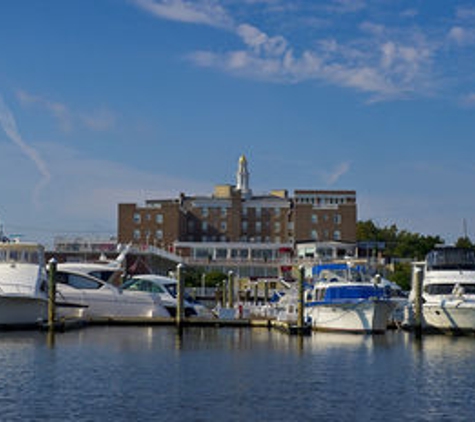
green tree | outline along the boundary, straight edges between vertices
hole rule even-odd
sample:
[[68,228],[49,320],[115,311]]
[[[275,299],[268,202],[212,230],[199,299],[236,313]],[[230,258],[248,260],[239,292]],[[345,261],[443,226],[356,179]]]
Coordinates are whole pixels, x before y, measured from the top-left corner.
[[388,257],[416,259],[420,260],[424,259],[425,255],[438,244],[445,243],[439,236],[426,236],[416,233],[412,233],[406,230],[399,230],[395,224],[388,227],[379,228],[372,220],[358,222],[357,227],[357,239],[359,242],[368,241],[384,242],[385,246],[384,256]]
[[465,237],[459,237],[455,244],[456,247],[472,249],[475,249],[475,246],[468,237],[464,236]]

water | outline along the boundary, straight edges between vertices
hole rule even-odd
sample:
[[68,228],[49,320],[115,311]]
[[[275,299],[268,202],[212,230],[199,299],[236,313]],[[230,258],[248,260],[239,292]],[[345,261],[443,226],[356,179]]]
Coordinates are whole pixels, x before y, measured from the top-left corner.
[[462,421],[473,420],[475,338],[435,336],[427,336],[419,343],[408,333],[392,332],[379,336],[313,333],[311,337],[301,339],[262,328],[186,328],[180,338],[173,327],[90,327],[56,335],[54,345],[48,344],[46,333],[36,332],[0,333],[0,421],[7,421],[329,421]]

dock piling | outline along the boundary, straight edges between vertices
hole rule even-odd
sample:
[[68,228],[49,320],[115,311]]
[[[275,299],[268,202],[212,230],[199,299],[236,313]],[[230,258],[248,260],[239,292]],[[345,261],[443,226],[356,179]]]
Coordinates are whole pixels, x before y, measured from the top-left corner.
[[298,313],[297,326],[298,330],[303,330],[304,324],[304,280],[305,270],[303,266],[299,266],[299,280],[298,303]]
[[414,265],[412,275],[412,281],[415,295],[414,300],[414,329],[416,337],[420,338],[422,334],[423,312],[422,289],[422,283],[423,273],[422,268]]
[[55,278],[56,280],[57,261],[55,258],[51,258],[49,262],[49,266],[48,289],[48,327],[49,331],[54,331],[55,322],[56,316],[55,304],[56,290],[56,285]]
[[184,295],[185,291],[184,287],[183,264],[179,263],[177,266],[177,305],[175,321],[178,328],[182,328],[184,317]]
[[233,308],[234,306],[234,276],[233,271],[229,271],[228,274],[228,306],[229,308]]

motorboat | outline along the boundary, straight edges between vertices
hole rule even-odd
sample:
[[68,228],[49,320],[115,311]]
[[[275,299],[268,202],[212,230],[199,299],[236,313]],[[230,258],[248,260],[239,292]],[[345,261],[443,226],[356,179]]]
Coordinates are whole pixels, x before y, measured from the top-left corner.
[[71,317],[90,319],[133,317],[170,317],[170,314],[162,303],[160,297],[142,296],[134,295],[96,277],[85,273],[58,267],[55,274],[56,292],[56,309],[58,317],[66,318]]
[[101,280],[117,286],[121,286],[124,271],[123,264],[130,247],[126,246],[114,260],[109,260],[102,254],[97,261],[71,262],[58,263],[57,266],[58,270],[63,270],[76,272],[90,275]]
[[[159,275],[151,274],[145,274],[141,275],[135,275],[125,282],[122,286],[122,291],[137,295],[137,297],[141,296],[154,298],[159,297],[164,306],[172,316],[176,316],[177,302],[177,289],[178,283],[176,279]],[[209,309],[188,295],[185,295],[184,304],[184,312],[186,317],[191,317],[195,316],[204,317],[214,317]]]
[[25,327],[36,326],[47,320],[48,300],[47,278],[44,249],[40,244],[16,241],[0,242],[0,327]]
[[[448,246],[438,246],[428,253],[422,267],[422,297],[421,328],[426,331],[458,333],[475,333],[475,251],[471,249]],[[416,297],[416,286],[413,285],[410,296],[410,305],[407,309],[404,327],[411,329],[415,325],[414,305]]]
[[379,286],[367,277],[360,266],[345,262],[346,263],[333,263],[317,265],[313,270],[313,288],[306,292],[304,313],[307,321],[314,330],[327,331],[336,331],[360,333],[384,333],[387,329],[390,317],[394,307],[386,289]]

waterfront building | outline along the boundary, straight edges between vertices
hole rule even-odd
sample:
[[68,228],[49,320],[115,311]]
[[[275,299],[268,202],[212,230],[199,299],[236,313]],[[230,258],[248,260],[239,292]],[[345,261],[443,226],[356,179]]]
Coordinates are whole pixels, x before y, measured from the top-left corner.
[[190,196],[183,193],[172,199],[146,199],[144,206],[133,203],[122,203],[118,205],[118,243],[157,247],[176,254],[190,261],[204,260],[208,264],[224,261],[251,260],[259,259],[266,263],[281,260],[283,254],[287,260],[289,250],[293,251],[299,243],[331,242],[354,245],[356,241],[356,221],[357,215],[356,192],[352,190],[316,190],[298,189],[291,195],[284,189],[271,191],[265,194],[255,194],[250,187],[250,175],[246,156],[240,156],[238,163],[235,185],[225,184],[216,186],[211,196]]

